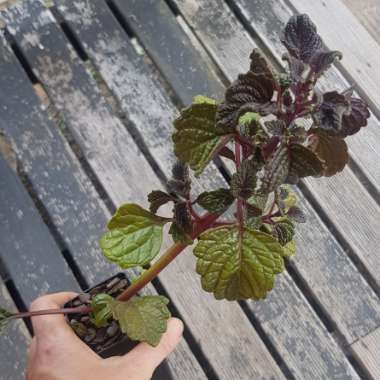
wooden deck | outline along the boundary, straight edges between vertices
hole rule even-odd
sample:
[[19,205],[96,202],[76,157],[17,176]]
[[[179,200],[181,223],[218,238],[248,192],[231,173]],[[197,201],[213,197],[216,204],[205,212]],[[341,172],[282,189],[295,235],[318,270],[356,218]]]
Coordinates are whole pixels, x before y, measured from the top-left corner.
[[[1,4],[0,64],[0,302],[22,309],[37,296],[48,292],[83,289],[118,271],[103,259],[97,243],[108,218],[117,205],[130,201],[147,205],[146,194],[151,189],[162,188],[174,158],[170,138],[172,121],[180,109],[198,94],[221,98],[226,85],[248,67],[248,56],[253,47],[260,47],[278,69],[282,69],[280,31],[294,12],[308,13],[317,25],[327,46],[344,52],[344,58],[320,82],[320,88],[346,88],[355,82],[358,94],[370,103],[372,114],[369,125],[349,141],[351,163],[342,173],[332,178],[306,180],[296,189],[309,223],[299,226],[297,234],[298,254],[287,262],[287,271],[278,278],[275,289],[265,301],[233,303],[218,301],[201,290],[192,255],[184,254],[163,272],[147,290],[168,295],[172,302],[172,313],[180,317],[186,325],[185,338],[168,360],[175,379],[187,380],[202,379],[254,380],[263,379],[380,379],[380,214],[379,210],[380,172],[380,6],[376,0],[96,0],[21,0],[7,6]],[[0,340],[0,380],[23,379],[29,331],[21,321],[8,331],[8,338]],[[195,190],[225,186],[227,177],[213,163],[195,185]],[[170,245],[170,237],[163,244]]]

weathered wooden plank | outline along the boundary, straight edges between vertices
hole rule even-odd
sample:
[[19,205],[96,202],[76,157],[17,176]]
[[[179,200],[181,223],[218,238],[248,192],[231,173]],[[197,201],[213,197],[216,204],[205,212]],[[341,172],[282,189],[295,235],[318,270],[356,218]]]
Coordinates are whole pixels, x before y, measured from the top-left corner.
[[[145,195],[148,189],[160,187],[160,183],[151,169],[144,164],[143,157],[129,136],[111,113],[95,88],[95,83],[89,76],[73,51],[69,49],[60,31],[50,15],[46,16],[47,11],[42,8],[40,2],[32,1],[25,1],[14,8],[8,18],[9,28],[23,50],[24,54],[38,76],[42,81],[57,107],[65,114],[67,123],[92,168],[113,202],[118,204],[131,199],[142,204],[146,203]],[[192,271],[192,279],[180,288],[178,284],[178,273],[189,266],[193,268],[191,256],[183,255],[181,259],[165,271],[160,278],[162,282],[170,271],[175,277],[175,281],[168,281],[164,284],[176,306],[179,297],[186,299],[186,309],[177,307],[196,339],[203,338],[201,345],[206,356],[210,359],[215,370],[223,378],[254,378],[272,375],[279,379],[284,377],[240,308],[235,304],[230,304],[226,307],[216,302],[212,303],[201,294],[198,280]],[[227,367],[225,363],[230,361],[230,352],[239,352],[241,350],[245,363]],[[29,44],[23,37],[29,33],[38,38],[39,45]],[[215,336],[221,336],[219,351],[215,350]],[[247,340],[242,348],[240,338],[244,334]],[[215,313],[219,310],[217,323],[215,323]],[[154,116],[159,117],[159,108]],[[102,40],[107,45],[112,42]],[[169,245],[166,239],[164,246]]]
[[343,0],[343,2],[350,10],[357,19],[359,19],[362,24],[376,41],[378,43],[380,43],[380,39],[379,35],[380,29],[379,30],[380,20],[380,6],[378,0],[363,0],[359,1],[355,0]]
[[270,293],[266,300],[257,302],[248,302],[249,307],[260,322],[262,327],[269,338],[278,350],[282,358],[296,379],[360,379],[353,369],[342,351],[326,330],[288,274],[280,277],[276,283],[276,291]]
[[[299,226],[300,251],[294,262],[297,269],[308,284],[325,310],[337,324],[339,329],[349,341],[369,332],[378,322],[379,304],[375,295],[361,277],[341,248],[327,230],[305,199],[299,194],[303,205],[308,214],[308,224]],[[247,69],[248,63],[241,60],[237,54],[229,54],[229,51],[236,51],[237,41],[248,53],[256,45],[248,38],[242,26],[233,15],[229,8],[221,1],[215,1],[211,3],[206,1],[176,0],[177,5],[181,13],[212,55],[214,59],[218,61],[224,73],[232,80],[238,73]],[[366,294],[365,299],[357,308],[352,308],[351,300],[355,298],[363,300],[363,294]],[[322,239],[313,239],[314,230]],[[272,18],[269,24],[274,27],[276,19]],[[264,16],[260,13],[259,19],[263,20]],[[271,5],[276,9],[276,4]]]
[[[379,221],[379,209],[374,200],[370,199],[364,188],[349,169],[345,169],[342,173],[331,178],[313,179],[307,179],[306,184],[313,195],[327,212],[328,216],[353,249],[355,254],[360,258],[377,283],[379,284],[379,275],[374,269],[379,263],[380,258],[376,244],[380,234]],[[268,46],[278,55],[280,50],[278,37],[283,26],[291,14],[284,1],[270,1],[263,3],[259,0],[248,1],[244,0],[237,0],[236,3],[241,7],[241,11],[248,19],[252,26],[257,29],[260,36],[268,41]],[[380,137],[378,125],[371,125],[353,138],[352,143],[359,140],[368,133],[375,133],[376,137],[371,137],[373,148]],[[350,144],[351,151],[355,151],[356,157],[368,151],[365,145],[360,148]],[[371,166],[376,166],[377,158],[371,154],[368,158],[372,160]],[[332,79],[329,87],[339,85],[338,81]],[[270,46],[273,42],[278,46]],[[343,199],[345,206],[341,207]],[[276,20],[276,25],[271,21]],[[324,81],[324,86],[329,85]]]
[[[151,152],[155,152],[154,156],[160,161],[166,158],[171,159],[167,154],[157,154],[157,145],[162,146],[166,143],[170,136],[170,128],[163,126],[158,133],[156,127],[157,123],[153,124],[144,122],[150,116],[145,114],[137,106],[146,99],[151,109],[161,108],[168,109],[161,104],[159,108],[151,98],[156,99],[162,98],[153,81],[148,81],[152,74],[148,66],[144,65],[143,61],[125,40],[120,39],[120,31],[112,21],[111,15],[107,9],[98,3],[96,7],[91,6],[92,22],[86,28],[79,13],[75,13],[76,7],[82,8],[83,14],[89,14],[89,8],[76,1],[63,0],[58,3],[58,9],[76,34],[88,55],[92,59],[110,88],[114,93],[127,113],[129,118],[133,118],[134,122],[144,134],[148,146]],[[284,292],[280,292],[274,301],[280,309],[288,306],[287,312],[290,320],[296,321],[299,315],[304,314],[303,318],[311,326],[315,326],[314,338],[320,342],[320,346],[327,346],[326,350],[331,353],[330,365],[324,364],[326,352],[322,351],[317,356],[314,350],[312,356],[307,354],[301,363],[297,364],[292,363],[295,372],[302,370],[308,362],[312,368],[318,368],[314,371],[317,375],[320,367],[326,371],[340,365],[350,373],[352,371],[346,361],[343,354],[328,337],[326,344],[323,343],[326,333],[319,325],[314,323],[316,317],[306,303],[299,312],[294,312],[291,305],[294,298],[298,298],[298,293],[294,288],[294,284],[283,288]],[[172,271],[168,268],[169,284],[176,281],[178,273],[182,274],[183,268]],[[183,308],[187,307],[188,302],[186,293],[176,301],[177,307],[180,302]],[[194,276],[192,267],[187,267],[185,280]],[[272,327],[273,336],[277,335],[275,325],[268,325],[267,331],[270,335]],[[292,336],[296,328],[289,329],[288,336]],[[294,355],[294,347],[289,347],[289,351]],[[304,332],[301,328],[298,332],[301,337]],[[168,174],[168,167],[164,165],[164,170]],[[284,351],[287,343],[282,342]],[[309,347],[305,345],[305,352],[308,352]],[[107,45],[102,41],[107,40]],[[168,111],[169,115],[174,111]],[[111,66],[113,70],[109,70]]]
[[354,353],[357,358],[367,369],[371,376],[375,379],[380,379],[380,326],[378,328],[366,336],[353,343],[351,347]]
[[196,49],[188,48],[192,45],[189,38],[177,22],[168,6],[164,1],[148,0],[131,0],[127,1],[119,0],[112,0],[122,16],[147,50],[170,84],[183,104],[189,104],[194,96],[198,94],[208,94],[212,97],[220,97],[223,92],[223,87],[217,76],[212,69],[202,57]]
[[380,107],[380,97],[378,89],[380,84],[380,73],[378,69],[380,62],[379,46],[376,42],[364,27],[340,0],[318,0],[314,1],[302,0],[290,0],[289,3],[293,5],[296,10],[301,13],[308,13],[313,21],[318,25],[319,32],[327,46],[334,50],[340,50],[346,58],[341,64],[347,73],[370,100],[376,108],[375,112],[379,115]]
[[[26,76],[15,57],[7,47],[3,38],[0,59],[0,86],[6,95],[1,97],[2,105],[2,117],[0,121],[0,127],[12,139],[13,145],[20,161],[24,164],[24,169],[35,190],[40,198],[67,247],[73,254],[74,260],[88,283],[96,283],[116,272],[117,268],[104,259],[98,245],[99,238],[104,231],[105,225],[110,215],[74,156],[58,130],[48,118],[46,113],[41,109],[41,105]],[[199,364],[185,341],[182,341],[175,353],[170,356],[168,363],[175,377],[202,380],[206,378]],[[147,292],[155,293],[154,286],[147,286]],[[46,273],[47,279],[50,272]]]
[[16,286],[25,303],[29,303],[40,294],[68,289],[79,290],[78,285],[72,273],[64,260],[59,248],[56,244],[25,189],[15,173],[10,168],[1,156],[0,158],[0,238],[1,242],[0,255],[6,269]]
[[65,140],[43,109],[40,101],[19,62],[6,45],[6,41],[2,37],[1,44],[0,67],[0,87],[2,87],[0,128],[11,141],[15,152],[34,190],[38,195],[40,199],[68,249],[71,253],[83,276],[89,284],[103,281],[105,274],[111,274],[115,272],[115,267],[107,262],[101,254],[98,244],[98,238],[103,232],[109,216],[108,212]]
[[[23,322],[19,320],[11,323],[3,333],[0,339],[0,357],[1,379],[14,380],[19,380],[24,379],[27,354],[27,350],[30,340],[30,336]],[[2,280],[0,280],[0,305],[15,313],[17,310]]]

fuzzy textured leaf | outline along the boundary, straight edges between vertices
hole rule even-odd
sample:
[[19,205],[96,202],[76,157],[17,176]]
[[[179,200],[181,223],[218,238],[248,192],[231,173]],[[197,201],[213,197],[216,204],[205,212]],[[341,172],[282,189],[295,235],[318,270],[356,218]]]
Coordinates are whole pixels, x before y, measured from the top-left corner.
[[336,60],[338,60],[342,59],[342,53],[338,51],[334,51],[326,50],[322,49],[322,50],[316,52],[313,56],[310,61],[310,65],[317,78],[321,76]]
[[167,307],[169,300],[162,296],[145,296],[143,297],[136,297],[126,302],[115,302],[113,309],[113,317],[119,322],[122,332],[128,336],[131,340],[135,340],[145,342],[153,346],[157,346],[160,341],[162,334],[167,330],[167,321],[170,317],[170,313]]
[[167,187],[169,192],[174,195],[180,197],[187,199],[190,197],[191,186],[191,182],[189,170],[189,166],[182,162],[177,160],[172,168],[172,177],[167,183]]
[[150,204],[150,212],[152,213],[156,213],[161,206],[171,201],[173,201],[173,197],[170,195],[160,190],[155,190],[148,194],[148,200]]
[[135,204],[127,204],[120,207],[110,221],[108,225],[109,231],[101,238],[100,243],[101,247],[106,258],[113,262],[117,263],[121,268],[127,268],[137,266],[143,266],[149,263],[159,252],[162,241],[163,225],[171,220],[155,215]]
[[293,239],[295,231],[293,223],[288,219],[284,219],[284,220],[277,222],[274,226],[273,233],[278,239],[279,243],[283,246],[290,242]]
[[370,117],[370,113],[367,104],[362,99],[351,97],[350,101],[351,113],[343,115],[342,124],[342,129],[339,135],[344,138],[345,137],[350,136],[358,132],[363,127],[367,126],[368,118]]
[[112,316],[113,304],[115,302],[114,298],[107,294],[103,293],[94,296],[94,297],[91,301],[92,317],[92,321],[98,328],[106,326]]
[[201,281],[203,289],[208,292],[213,292],[216,299],[238,300],[251,298],[256,299],[265,298],[268,291],[273,288],[275,275],[283,271],[284,267],[282,256],[282,247],[275,238],[268,234],[245,227],[240,229],[238,225],[233,225],[211,229],[200,235],[198,243],[194,250],[194,255],[198,258],[196,269],[201,276]]
[[279,186],[284,183],[288,175],[290,162],[289,161],[288,147],[284,145],[280,145],[274,152],[268,160],[265,166],[265,173],[264,177],[262,181],[262,191],[266,192],[270,192],[274,190]]
[[320,159],[324,161],[324,169],[322,174],[327,177],[335,175],[337,173],[342,171],[347,163],[349,158],[348,153],[348,149],[347,145],[343,139],[339,137],[332,136],[327,133],[323,130],[319,128],[315,128],[310,130],[310,135],[312,142],[310,147],[313,151]]
[[191,168],[195,171],[195,175],[199,176],[221,146],[225,136],[233,132],[233,130],[226,128],[215,128],[215,121],[217,105],[208,102],[196,103],[182,111],[180,117],[174,121],[174,126],[176,130],[172,136],[174,144],[174,151],[179,160],[189,164]]
[[236,173],[234,173],[231,179],[230,186],[232,195],[236,198],[240,197],[245,199],[249,198],[252,194],[255,188],[256,184],[257,163],[252,159],[245,159],[241,164]]
[[316,26],[306,14],[292,16],[286,25],[283,36],[281,40],[292,56],[304,62],[309,63],[310,60],[317,51],[321,50],[323,45],[321,37],[318,35]]
[[219,189],[217,190],[208,192],[204,192],[199,195],[197,199],[197,203],[206,210],[212,213],[221,215],[227,210],[234,200],[234,196],[232,195],[230,190],[226,189]]
[[322,174],[324,169],[323,162],[318,157],[318,156],[309,149],[301,145],[297,144],[293,144],[289,146],[290,155],[291,159],[289,169],[289,176],[294,177],[301,178],[309,176],[318,176]]
[[178,243],[186,245],[189,245],[193,243],[193,240],[192,240],[190,235],[186,234],[178,225],[177,223],[173,222],[170,227],[169,232],[169,233],[172,237],[174,243]]
[[326,132],[332,135],[338,136],[345,132],[342,131],[342,120],[344,115],[350,113],[350,103],[343,94],[340,94],[336,91],[333,91],[323,94],[323,101],[319,108],[319,110],[313,114],[313,118],[316,125],[320,128],[326,130]]
[[276,86],[275,80],[268,66],[264,64],[264,60],[256,50],[251,55],[251,65],[250,69],[247,73],[239,75],[237,80],[232,83],[227,89],[224,101],[218,107],[216,118],[218,127],[235,127],[238,123],[240,117],[247,112],[257,113],[263,116],[272,113],[275,109],[271,102]]

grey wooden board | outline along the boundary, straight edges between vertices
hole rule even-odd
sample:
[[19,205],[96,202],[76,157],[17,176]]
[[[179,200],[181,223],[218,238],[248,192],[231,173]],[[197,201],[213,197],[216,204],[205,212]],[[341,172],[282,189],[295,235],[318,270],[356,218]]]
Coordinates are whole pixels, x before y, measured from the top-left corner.
[[220,96],[223,92],[223,87],[217,76],[204,60],[196,49],[188,48],[192,45],[189,38],[177,22],[174,16],[165,1],[149,0],[112,0],[130,27],[136,35],[162,72],[180,99],[182,103],[186,105],[190,103],[195,94],[207,94],[211,97]]
[[378,43],[380,43],[380,38],[379,34],[380,30],[379,28],[380,22],[380,5],[378,0],[363,0],[359,1],[355,0],[343,0],[343,3],[349,8],[351,12],[361,23],[367,30],[376,41]]
[[13,147],[34,190],[38,195],[56,228],[60,234],[87,282],[93,284],[103,281],[105,276],[113,274],[116,268],[104,259],[99,249],[98,238],[104,231],[109,215],[104,205],[100,200],[91,183],[73,154],[70,148],[57,128],[49,118],[23,69],[2,38],[1,42],[0,69],[0,86],[2,90],[0,127],[13,143]]
[[[353,266],[343,251],[305,200],[299,193],[303,205],[310,215],[307,225],[299,226],[300,248],[299,254],[294,261],[296,268],[309,285],[322,306],[337,324],[339,329],[349,342],[369,332],[378,323],[379,303],[376,296]],[[247,53],[255,46],[227,6],[221,1],[215,1],[211,3],[206,1],[176,0],[177,5],[190,26],[197,34],[215,60],[230,79],[239,72],[246,70],[248,66],[248,59],[241,59],[242,54],[247,57]],[[357,308],[352,308],[352,299],[363,300]],[[312,235],[318,233],[321,238],[320,241],[313,239]],[[310,255],[314,258],[311,262]]]
[[[282,53],[286,51],[279,39],[284,26],[293,13],[289,8],[284,0],[277,1],[273,0],[266,1],[258,0],[249,1],[243,0],[236,0],[236,5],[247,21],[253,28],[263,42],[281,65],[285,66],[285,62],[281,60]],[[350,156],[365,174],[372,185],[380,193],[380,165],[377,164],[380,160],[380,153],[377,147],[377,141],[380,141],[380,121],[372,114],[367,127],[353,137],[346,139],[349,147]],[[342,91],[350,86],[350,83],[345,79],[337,68],[331,67],[318,82],[318,87],[323,91],[335,89]],[[235,77],[239,70],[236,64],[235,71],[230,72]],[[347,61],[350,57],[344,56],[343,61]],[[338,49],[338,46],[331,46],[332,49]]]
[[296,379],[313,379],[317,380],[324,379],[359,379],[359,377],[348,361],[344,354],[332,337],[326,330],[319,319],[313,312],[302,294],[288,275],[277,278],[275,291],[270,293],[267,299],[257,302],[249,301],[248,305],[260,323],[266,334],[278,350],[282,358]]
[[327,46],[334,50],[340,50],[344,55],[347,58],[340,64],[352,79],[376,108],[377,115],[380,115],[380,95],[378,89],[380,85],[380,72],[378,69],[380,65],[380,59],[379,46],[376,42],[360,22],[347,8],[340,0],[317,0],[313,1],[305,0],[290,0],[289,3],[293,5],[296,10],[301,13],[308,13],[319,28],[319,32]]
[[[106,223],[110,215],[96,193],[87,177],[80,168],[79,164],[61,135],[42,109],[38,99],[26,77],[12,53],[4,46],[4,53],[0,58],[0,85],[7,95],[2,102],[3,109],[0,127],[7,131],[12,138],[14,146],[33,185],[46,209],[51,216],[55,226],[73,255],[77,264],[85,278],[88,282],[94,284],[103,280],[118,271],[117,267],[105,260],[99,248],[98,243],[99,238],[104,231]],[[173,372],[174,376],[189,379],[205,379],[205,375],[186,342],[182,341],[175,353],[170,356],[168,363]],[[147,286],[148,293],[155,293],[153,286]],[[20,103],[23,107],[20,113]],[[45,276],[49,276],[50,270]]]
[[[5,380],[20,380],[24,379],[27,354],[27,350],[30,340],[30,336],[23,322],[19,320],[11,322],[3,333],[0,339],[0,369],[1,367],[0,379]],[[0,278],[0,306],[1,306],[12,312],[16,312],[17,310],[2,280]]]
[[[140,102],[148,101],[148,110],[159,108],[150,100],[152,95],[156,99],[162,99],[153,81],[149,83],[150,71],[144,64],[142,58],[137,56],[128,43],[120,39],[120,32],[113,22],[112,17],[106,7],[102,6],[98,2],[96,7],[84,7],[84,2],[61,0],[58,4],[58,9],[76,34],[86,51],[92,59],[109,86],[119,100],[130,118],[133,117],[137,126],[143,131],[146,138],[146,143],[159,161],[171,157],[161,153],[156,154],[158,144],[163,145],[169,139],[170,129],[163,126],[157,134],[156,124],[145,123],[148,116],[137,109]],[[320,346],[335,347],[330,351],[335,353],[335,360],[341,361],[343,367],[347,365],[343,355],[329,337],[326,344],[323,343],[326,333],[317,323],[314,335],[319,337]],[[298,298],[298,293],[294,288],[294,284],[286,287],[285,294],[281,292],[275,302],[283,308],[290,299],[289,306],[294,298]],[[320,352],[321,356],[316,355],[307,357],[309,363],[322,367],[328,371],[328,365],[324,366],[324,353]],[[303,305],[302,312],[310,326],[314,326],[315,316],[307,305]],[[84,15],[92,13],[92,23],[87,27],[81,21]],[[299,314],[289,307],[288,314],[290,319],[297,320]],[[186,271],[189,277],[194,275],[191,267]],[[305,358],[298,368],[303,369],[307,360]],[[165,103],[161,103],[160,108],[166,110]],[[275,335],[277,331],[275,326],[271,326]],[[78,7],[82,9],[83,14],[78,13]],[[288,332],[291,337],[295,328]],[[167,173],[169,168],[162,166]],[[298,332],[302,337],[303,329]],[[174,282],[176,273],[174,270],[173,280]],[[107,41],[107,45],[103,43],[103,39]],[[113,67],[113,71],[109,71],[109,67]],[[186,299],[184,299],[184,307],[186,307]]]
[[[124,129],[116,123],[117,119],[113,116],[107,120],[110,110],[95,89],[95,84],[84,70],[74,51],[70,50],[53,20],[41,6],[40,2],[28,2],[24,1],[8,14],[8,26],[18,42],[27,58],[58,108],[65,114],[67,122],[90,164],[112,200],[117,204],[133,200],[146,205],[146,192],[153,188],[160,188],[160,183],[137,149]],[[170,296],[176,305],[178,294],[186,295],[187,309],[180,309],[181,314],[192,332],[197,328],[201,330],[195,337],[210,336],[204,342],[202,348],[222,378],[227,373],[226,378],[244,378],[259,377],[269,373],[277,378],[282,378],[281,372],[240,308],[235,304],[229,305],[228,309],[224,307],[217,325],[212,323],[212,317],[215,308],[202,295],[196,288],[199,280],[193,275],[192,286],[187,283],[181,290],[177,285],[178,280],[165,283]],[[246,361],[245,366],[225,367],[226,359],[231,351],[239,352],[240,346],[240,337],[245,334],[247,342],[244,348]],[[214,336],[223,336],[221,347],[224,355],[216,355]],[[29,44],[23,36],[31,34],[38,39],[39,45]],[[186,254],[176,265],[186,267]],[[51,73],[62,72],[71,75],[59,75],[58,79]],[[86,94],[96,103],[84,102]],[[167,277],[168,269],[159,277],[162,281]],[[239,319],[239,325],[228,323]],[[112,138],[112,141],[105,140],[105,137]],[[176,287],[169,286],[176,282]],[[255,357],[250,356],[255,351]],[[168,246],[168,239],[164,245]]]
[[[380,237],[380,215],[379,208],[375,201],[367,194],[365,189],[354,175],[350,169],[346,168],[343,172],[331,178],[325,178],[317,179],[309,178],[305,181],[310,191],[338,230],[350,245],[353,251],[362,262],[378,285],[380,280],[380,273],[376,270],[380,263],[380,257],[377,242]],[[259,0],[255,0],[248,2],[244,0],[236,0],[241,7],[241,11],[249,15],[251,24],[255,27],[262,38],[271,36],[270,42],[279,37],[281,26],[277,29],[274,36],[274,26],[284,25],[288,19],[291,13],[282,0],[273,2],[272,0],[263,3]],[[378,137],[371,137],[373,147],[379,139],[379,125],[372,125],[353,137],[352,141],[358,140],[367,133],[375,132]],[[377,156],[372,156],[372,166],[379,167]],[[361,154],[367,150],[370,144],[367,149],[364,145],[361,149],[355,149],[357,155]],[[339,82],[331,80],[329,88],[339,86]],[[272,23],[268,24],[263,23],[265,16],[267,20],[276,20],[276,24]],[[278,54],[278,41],[276,46],[271,48]],[[271,42],[267,46],[271,47]],[[276,13],[272,14],[274,9]]]
[[78,286],[76,281],[63,258],[59,249],[41,218],[31,199],[17,176],[10,168],[1,156],[0,158],[0,239],[1,243],[0,256],[8,272],[19,292],[24,302],[28,304],[39,295],[50,292],[60,291],[69,289],[78,290]]
[[380,379],[380,327],[379,327],[371,333],[364,337],[353,343],[351,347],[355,355],[360,362],[366,367],[370,374],[375,380]]

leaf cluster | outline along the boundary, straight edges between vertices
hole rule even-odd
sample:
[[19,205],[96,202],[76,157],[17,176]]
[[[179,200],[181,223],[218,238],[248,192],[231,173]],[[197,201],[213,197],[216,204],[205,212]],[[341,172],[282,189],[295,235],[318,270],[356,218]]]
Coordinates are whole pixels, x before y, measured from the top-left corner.
[[[296,203],[296,197],[288,185],[295,185],[304,177],[331,176],[343,170],[348,160],[346,138],[353,135],[366,126],[370,114],[366,103],[355,96],[352,90],[320,92],[316,87],[318,80],[335,61],[342,58],[341,52],[326,49],[316,27],[306,14],[291,17],[284,30],[281,40],[287,50],[283,57],[287,64],[287,72],[277,73],[257,48],[251,53],[249,70],[239,76],[226,90],[224,98],[220,101],[203,96],[196,96],[191,105],[183,110],[175,120],[172,138],[177,159],[165,189],[154,190],[148,195],[149,211],[134,204],[126,204],[119,208],[108,225],[109,230],[100,241],[106,258],[125,268],[148,265],[160,252],[164,224],[170,223],[169,233],[175,242],[185,246],[197,241],[193,251],[197,259],[196,270],[200,276],[203,289],[214,294],[218,300],[263,299],[274,286],[275,276],[284,269],[284,258],[295,254],[296,223],[305,223],[305,216]],[[145,339],[151,343],[157,341],[145,332],[151,329],[146,315],[155,316],[161,321],[166,303],[161,299],[133,300],[124,305],[99,298],[94,307],[94,318],[99,324],[111,317],[118,319],[124,332],[137,339]],[[201,175],[208,164],[217,157],[232,162],[236,169],[231,175],[228,187],[208,190],[200,194],[192,194],[191,179]],[[172,215],[168,218],[157,215],[164,207],[168,202],[172,207]]]

